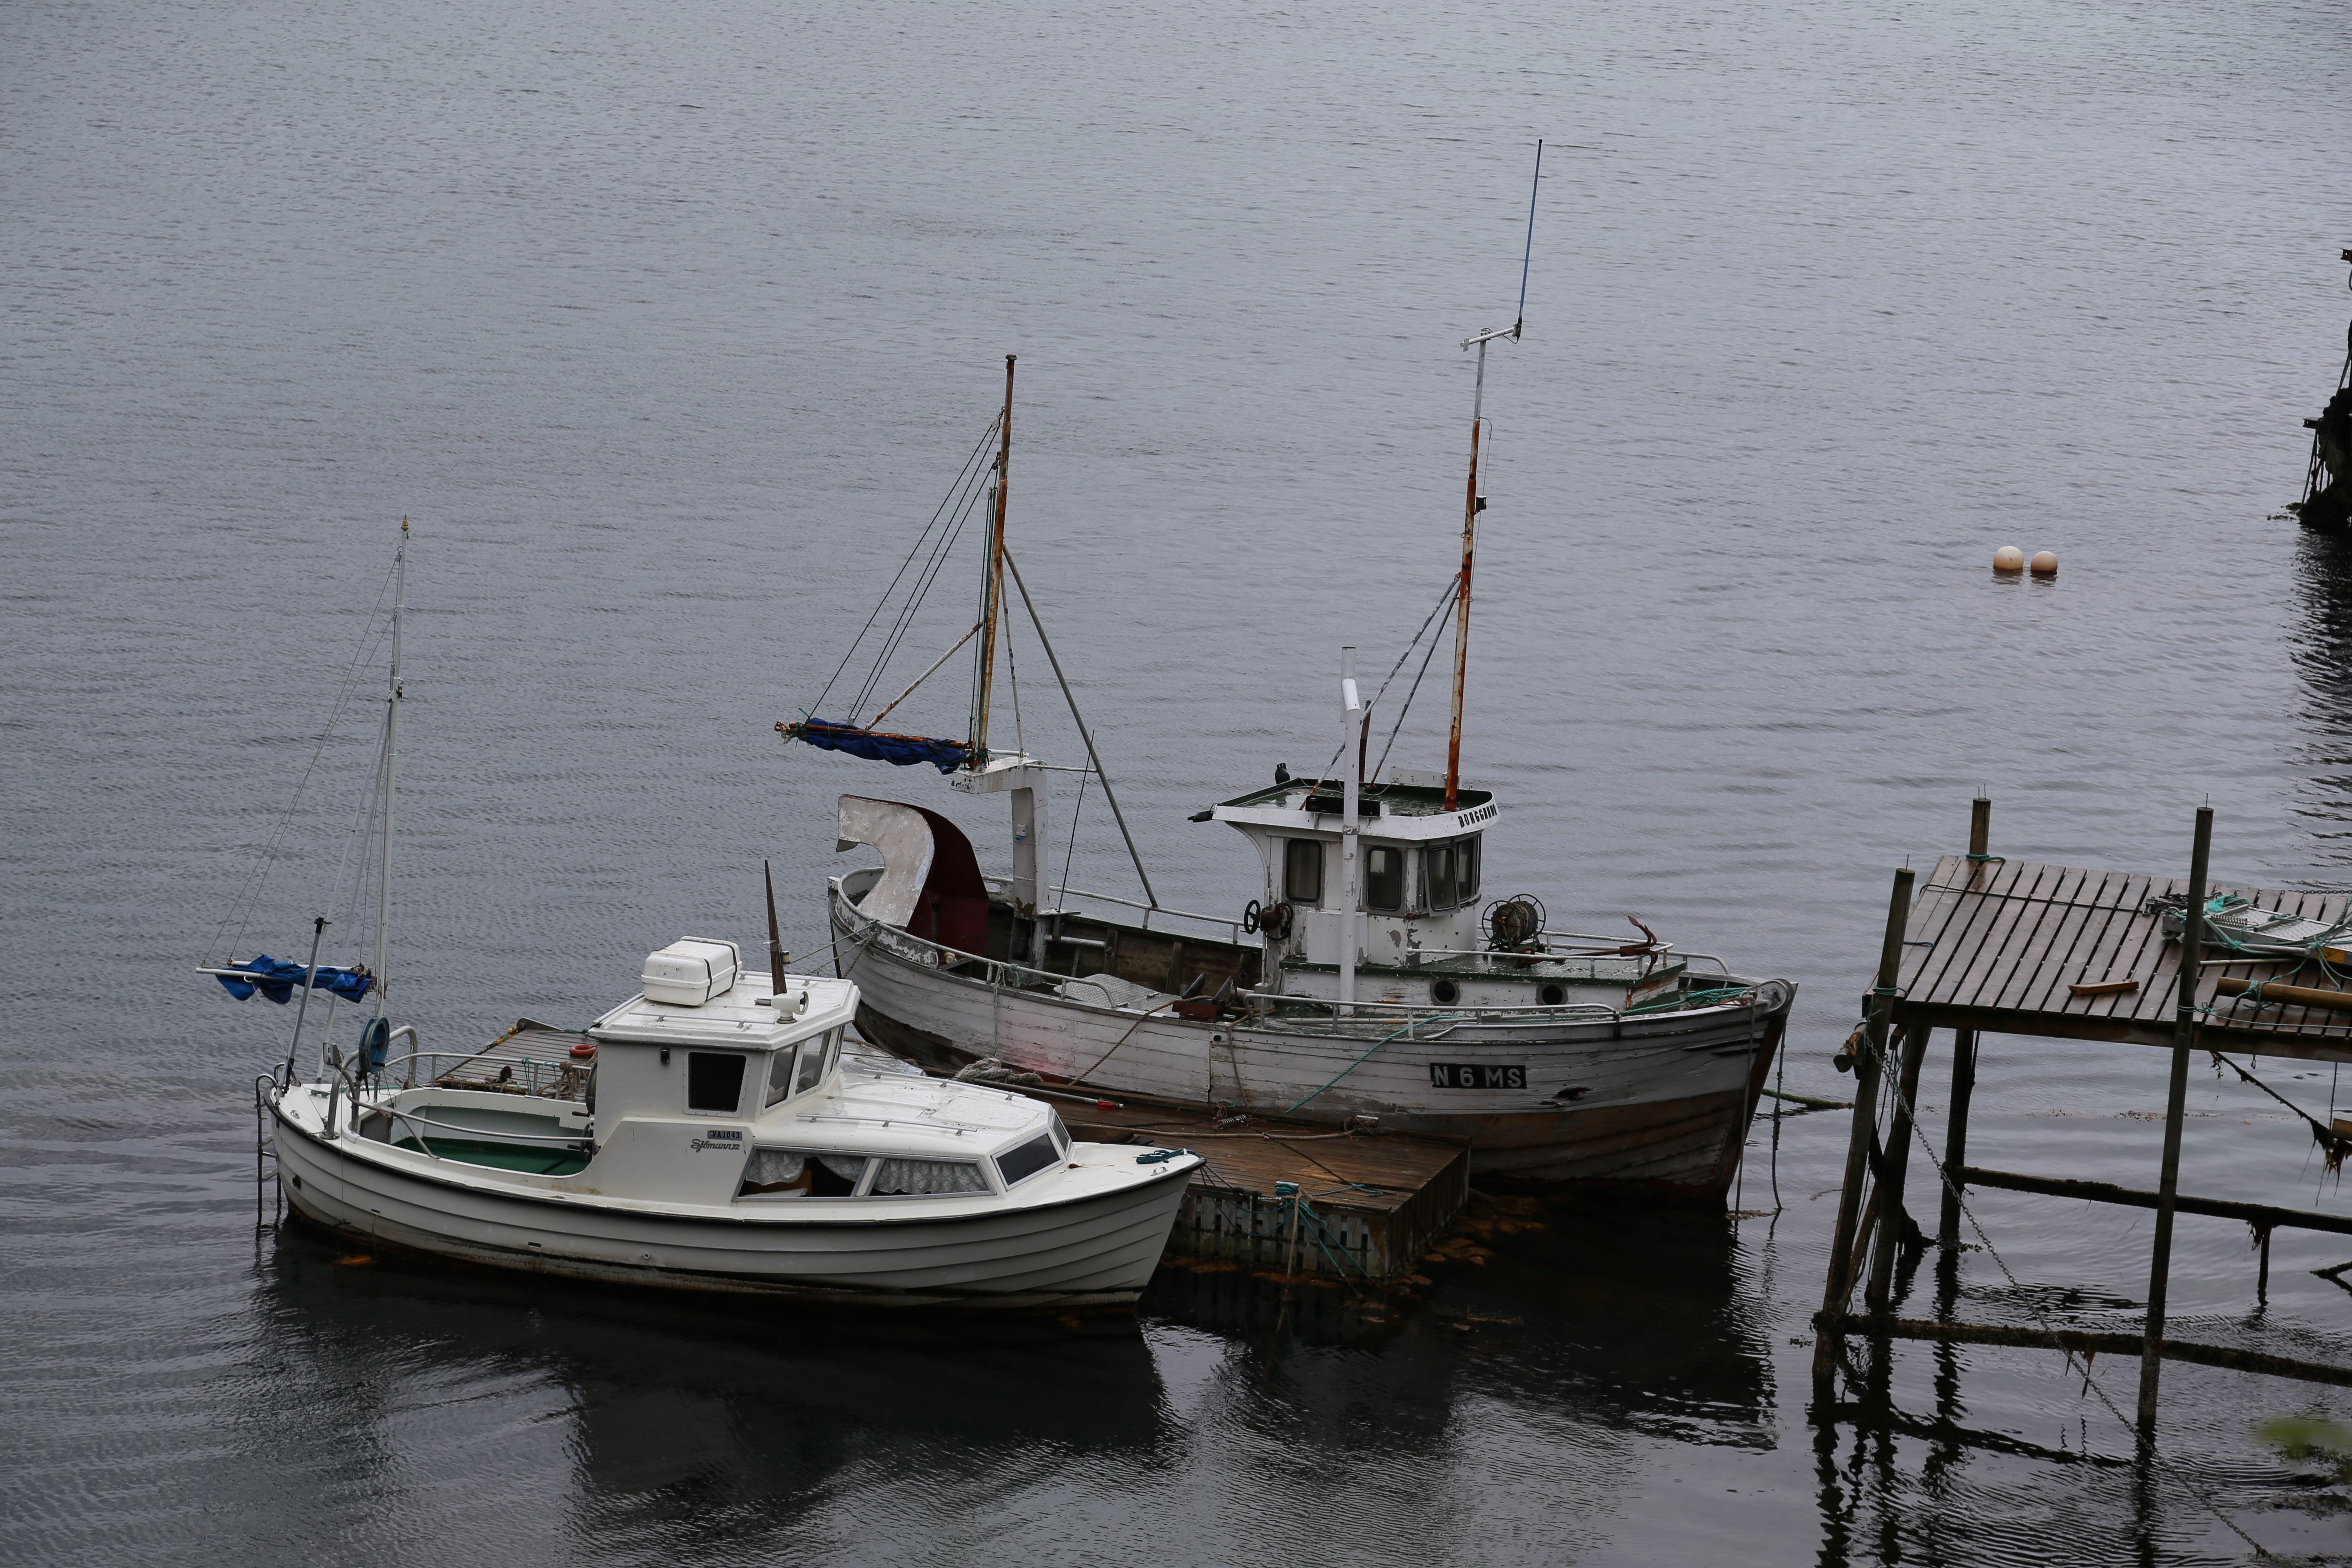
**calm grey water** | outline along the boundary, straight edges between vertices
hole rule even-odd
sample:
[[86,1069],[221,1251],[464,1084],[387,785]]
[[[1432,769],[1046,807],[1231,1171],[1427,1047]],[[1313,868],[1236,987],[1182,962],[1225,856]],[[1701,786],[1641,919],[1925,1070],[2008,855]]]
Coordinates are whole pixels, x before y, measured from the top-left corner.
[[[1560,924],[1645,919],[1672,939],[1804,984],[1787,1084],[1829,1094],[1895,865],[1958,847],[1979,786],[2006,855],[2171,869],[2210,795],[2222,878],[2352,883],[2352,557],[2280,521],[2342,346],[2352,37],[2334,0],[1901,0],[1501,6],[454,5],[20,1],[0,11],[5,229],[5,1058],[0,1058],[0,1558],[50,1563],[1538,1563],[2243,1562],[2251,1549],[2345,1552],[2352,1533],[2250,1436],[2266,1415],[2348,1407],[2333,1393],[2178,1367],[2153,1479],[2096,1394],[2041,1352],[1969,1351],[1938,1426],[1933,1352],[1896,1355],[1888,1409],[1821,1435],[1805,1377],[1843,1119],[1759,1123],[1736,1217],[1555,1214],[1377,1330],[1173,1280],[1131,1327],[853,1323],[388,1268],[255,1226],[250,1084],[291,1023],[193,974],[312,752],[407,514],[415,527],[394,996],[434,1044],[480,1039],[522,1014],[575,1021],[626,994],[638,955],[686,931],[758,938],[757,865],[773,859],[795,943],[813,947],[838,792],[877,789],[955,813],[998,858],[1002,824],[920,776],[778,746],[770,725],[813,700],[1021,362],[1012,536],[1169,902],[1229,911],[1254,890],[1243,845],[1187,813],[1329,751],[1338,645],[1385,671],[1449,570],[1471,386],[1459,340],[1513,313],[1530,142],[1550,139],[1524,339],[1492,360],[1493,454],[1466,757],[1507,808],[1489,837],[1490,889],[1538,891]],[[2154,1052],[1991,1040],[1973,1147],[1989,1163],[2149,1183],[2163,1085]],[[2128,1327],[2143,1289],[2144,1220],[1988,1193],[1962,1280],[1972,1312]],[[2264,1314],[2242,1226],[2184,1220],[2173,1292],[2188,1332],[2301,1355],[2352,1356],[2352,1297],[2309,1273],[2347,1248],[2283,1233]],[[2192,1192],[2345,1207],[2295,1121],[2250,1090],[2199,1080],[2183,1183]],[[329,747],[238,948],[293,952],[332,890],[370,749],[363,710]],[[969,550],[893,670],[901,684],[951,638],[973,593]],[[1031,746],[1078,760],[1033,642],[1016,643]],[[1133,890],[1097,799],[1080,826],[1073,881]],[[2060,553],[2054,584],[1993,583],[1984,563],[2002,542]],[[1425,689],[1392,761],[1442,764],[1443,705]],[[896,717],[961,733],[963,698],[948,676]],[[2333,1076],[2273,1065],[2278,1087],[2324,1115]]]

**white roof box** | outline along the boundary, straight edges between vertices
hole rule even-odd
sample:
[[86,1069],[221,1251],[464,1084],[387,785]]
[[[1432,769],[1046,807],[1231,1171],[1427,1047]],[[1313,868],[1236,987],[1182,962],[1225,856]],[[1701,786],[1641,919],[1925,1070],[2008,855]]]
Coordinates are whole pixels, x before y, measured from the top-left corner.
[[740,951],[733,942],[684,938],[647,956],[641,979],[644,996],[649,1002],[698,1007],[732,989],[740,968]]

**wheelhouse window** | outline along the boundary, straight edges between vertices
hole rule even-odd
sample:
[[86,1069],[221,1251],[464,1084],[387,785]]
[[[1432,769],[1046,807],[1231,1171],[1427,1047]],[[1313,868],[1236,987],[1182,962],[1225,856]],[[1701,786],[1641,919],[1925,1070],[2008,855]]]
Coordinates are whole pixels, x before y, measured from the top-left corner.
[[1456,883],[1456,854],[1454,843],[1449,841],[1426,847],[1423,853],[1424,874],[1424,891],[1427,907],[1433,911],[1451,910],[1459,904]]
[[1286,841],[1284,898],[1291,903],[1308,906],[1319,905],[1322,898],[1324,858],[1324,846],[1318,839],[1293,838]]
[[741,1100],[747,1058],[742,1054],[693,1051],[688,1057],[688,1110],[735,1115]]
[[1379,846],[1369,848],[1365,858],[1366,871],[1364,889],[1365,907],[1373,911],[1391,912],[1402,910],[1406,885],[1404,850],[1391,847]]
[[1479,890],[1480,837],[1475,836],[1429,845],[1423,852],[1423,890],[1426,906],[1433,911],[1450,910],[1475,901]]
[[1050,1134],[1041,1135],[996,1157],[996,1163],[1005,1186],[1009,1188],[1028,1178],[1060,1163],[1060,1155]]
[[803,1041],[800,1047],[800,1068],[794,1093],[803,1093],[815,1088],[828,1069],[840,1037],[840,1030],[834,1030],[822,1037]]

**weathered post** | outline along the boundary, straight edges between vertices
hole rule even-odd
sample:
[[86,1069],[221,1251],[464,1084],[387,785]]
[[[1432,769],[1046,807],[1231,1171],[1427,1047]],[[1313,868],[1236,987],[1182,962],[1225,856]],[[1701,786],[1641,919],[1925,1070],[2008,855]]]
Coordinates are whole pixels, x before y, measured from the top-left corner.
[[1896,1087],[1896,1094],[1879,1184],[1880,1223],[1864,1297],[1868,1310],[1874,1315],[1886,1312],[1894,1263],[1906,1233],[1903,1204],[1918,1083],[1931,1029],[1915,1023],[1903,1029],[1904,1047]]
[[[1971,1028],[1955,1031],[1951,1085],[1944,1163],[1946,1180],[1941,1197],[1937,1239],[1947,1264],[1956,1258],[1960,1246],[1961,1191],[1957,1173],[1966,1163],[1968,1122],[1977,1068],[1978,1033]],[[1973,799],[1968,855],[1971,877],[1992,858],[1989,853],[1990,799],[1983,795]]]
[[2171,1238],[2175,1214],[2187,1082],[2197,1028],[2197,993],[2212,811],[2209,805],[2197,812],[2189,891],[2179,952],[2179,973],[2173,1048],[2147,1307],[2137,1418],[2142,1438],[2152,1439],[2157,1415]]
[[1818,1321],[1813,1369],[1817,1393],[1825,1397],[1836,1365],[1837,1350],[1851,1289],[1853,1250],[1867,1175],[1884,1053],[1888,1039],[1915,873],[1906,866],[1895,874],[1876,985],[1873,988],[1864,1050],[1855,1065],[1857,1083],[1848,1154],[1833,1237],[1822,1314]]
[[1961,1191],[1958,1173],[1966,1164],[1968,1121],[1976,1073],[1977,1031],[1957,1030],[1954,1037],[1952,1077],[1944,1161],[1946,1182],[1942,1192],[1938,1239],[1947,1258],[1956,1257],[1960,1246]]

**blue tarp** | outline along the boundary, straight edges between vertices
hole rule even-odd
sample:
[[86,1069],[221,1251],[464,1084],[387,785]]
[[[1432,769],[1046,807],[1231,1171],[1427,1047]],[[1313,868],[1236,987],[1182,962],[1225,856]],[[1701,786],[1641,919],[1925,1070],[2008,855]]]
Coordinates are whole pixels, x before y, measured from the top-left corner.
[[[303,963],[277,961],[264,953],[244,963],[226,965],[231,969],[249,973],[257,977],[251,984],[222,975],[215,976],[234,998],[243,1001],[258,991],[272,1002],[282,1005],[290,1000],[294,987],[302,984],[309,971]],[[352,1002],[360,1001],[373,985],[373,976],[362,968],[344,969],[321,966],[316,973],[316,987]]]
[[902,766],[929,763],[946,774],[965,764],[969,748],[963,742],[884,733],[813,720],[789,727],[792,735],[815,747]]

